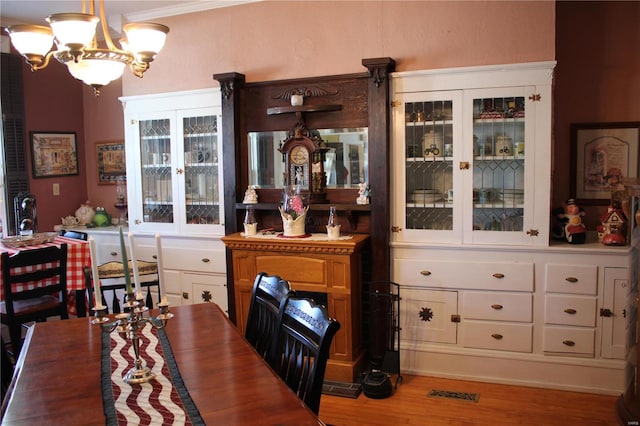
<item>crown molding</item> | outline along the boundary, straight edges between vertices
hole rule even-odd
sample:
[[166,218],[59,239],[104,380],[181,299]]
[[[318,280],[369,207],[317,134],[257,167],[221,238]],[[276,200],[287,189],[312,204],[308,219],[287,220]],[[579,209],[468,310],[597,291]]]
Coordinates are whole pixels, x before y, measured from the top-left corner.
[[141,12],[135,12],[124,15],[128,22],[136,22],[185,14],[220,8],[229,7],[262,1],[263,0],[201,0],[195,1],[185,2],[181,4],[151,9]]

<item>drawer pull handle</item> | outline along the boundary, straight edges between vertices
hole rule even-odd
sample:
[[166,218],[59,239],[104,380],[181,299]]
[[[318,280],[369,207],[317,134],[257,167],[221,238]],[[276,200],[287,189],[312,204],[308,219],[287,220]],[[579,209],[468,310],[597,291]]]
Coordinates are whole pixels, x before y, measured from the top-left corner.
[[210,259],[209,258],[204,258],[200,260],[204,263],[206,263],[210,262]]
[[568,340],[564,340],[562,343],[567,346],[571,347],[575,346],[575,342],[573,341]]
[[431,273],[430,271],[423,270],[425,271],[420,271],[420,274],[424,276],[428,276],[432,274]]
[[152,258],[155,260],[157,260],[157,255],[153,255]]
[[578,282],[578,278],[574,277],[569,277],[565,278],[566,281],[571,283],[575,283]]
[[503,305],[498,304],[495,304],[491,305],[492,308],[496,310],[500,310],[503,309]]
[[490,336],[497,340],[501,340],[503,337],[503,335],[496,333],[495,333]]
[[113,251],[111,253],[110,251],[110,255],[113,257],[115,257],[119,254],[117,252]]
[[576,310],[571,308],[568,308],[563,311],[566,313],[572,315],[576,314],[577,312]]
[[492,276],[496,278],[501,279],[505,277],[505,275],[501,273],[494,273]]

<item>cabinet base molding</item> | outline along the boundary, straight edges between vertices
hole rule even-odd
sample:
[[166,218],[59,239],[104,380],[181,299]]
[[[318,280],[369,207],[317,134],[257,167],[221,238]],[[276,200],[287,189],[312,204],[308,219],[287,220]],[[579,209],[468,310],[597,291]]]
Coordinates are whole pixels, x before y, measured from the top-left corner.
[[401,371],[405,374],[430,376],[472,381],[486,382],[579,392],[612,395],[620,395],[627,387],[633,374],[624,360],[592,360],[551,357],[531,354],[517,354],[512,357],[504,353],[499,354],[494,351],[473,351],[465,350],[464,353],[448,350],[410,348],[407,343],[401,342]]

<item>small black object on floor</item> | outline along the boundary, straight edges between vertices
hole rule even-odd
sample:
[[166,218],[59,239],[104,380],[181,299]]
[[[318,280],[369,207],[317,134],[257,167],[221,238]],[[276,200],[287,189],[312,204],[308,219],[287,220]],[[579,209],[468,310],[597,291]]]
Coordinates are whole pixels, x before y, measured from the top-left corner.
[[328,395],[350,398],[355,399],[359,396],[362,390],[361,385],[357,383],[353,383],[341,382],[325,380],[323,383],[322,393]]

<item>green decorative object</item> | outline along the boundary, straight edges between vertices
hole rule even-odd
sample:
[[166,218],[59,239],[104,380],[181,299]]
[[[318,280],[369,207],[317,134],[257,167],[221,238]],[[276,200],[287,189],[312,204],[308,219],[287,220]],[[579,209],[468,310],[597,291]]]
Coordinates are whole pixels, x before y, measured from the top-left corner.
[[93,218],[93,222],[97,227],[111,226],[111,216],[106,212],[104,208],[100,207],[96,207],[96,212]]

